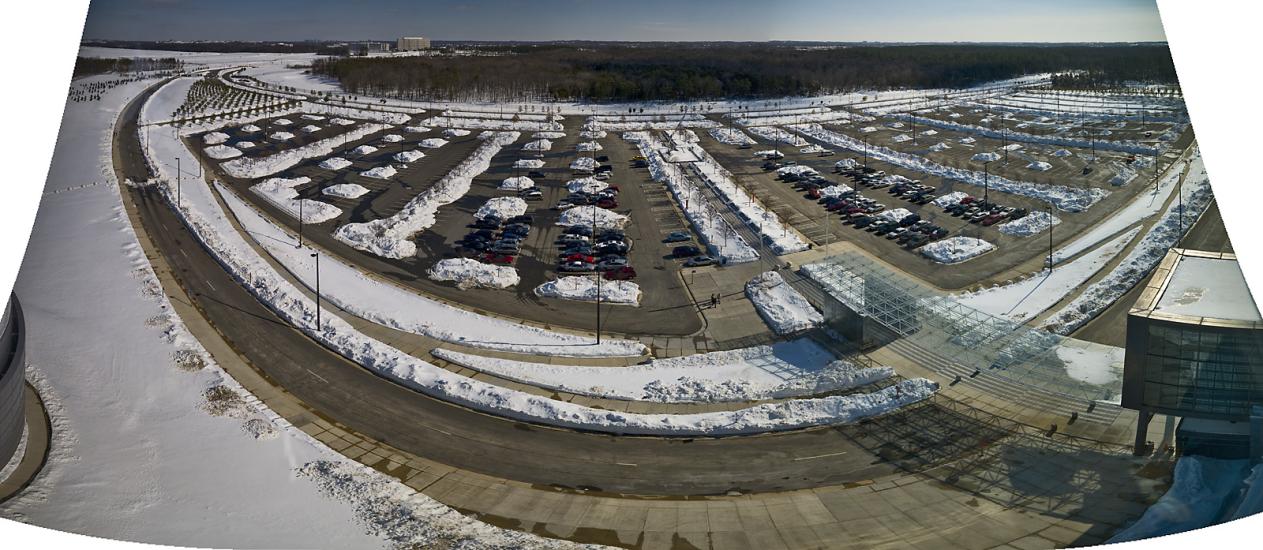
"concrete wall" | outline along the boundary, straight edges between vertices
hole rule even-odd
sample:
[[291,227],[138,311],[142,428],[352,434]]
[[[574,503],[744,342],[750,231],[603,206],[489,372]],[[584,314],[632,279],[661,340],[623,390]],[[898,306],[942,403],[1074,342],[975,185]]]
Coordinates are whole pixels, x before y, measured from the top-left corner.
[[25,330],[24,321],[20,305],[15,295],[5,312],[2,325],[0,325],[0,467],[7,463],[19,444],[25,423],[24,412],[24,377],[25,371],[24,348]]

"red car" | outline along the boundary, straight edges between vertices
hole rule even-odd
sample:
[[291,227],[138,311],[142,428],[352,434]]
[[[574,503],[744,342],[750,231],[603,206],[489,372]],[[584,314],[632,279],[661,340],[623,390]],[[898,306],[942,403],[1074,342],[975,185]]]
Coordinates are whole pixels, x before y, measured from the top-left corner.
[[595,206],[605,209],[612,209],[618,207],[617,201],[606,198],[608,199],[603,199],[597,202]]
[[616,193],[617,193],[621,190],[620,189],[618,185],[609,185],[606,189],[612,190]]
[[573,262],[575,261],[587,263],[597,263],[594,257],[590,255],[576,254],[572,254],[562,258],[562,262]]
[[850,203],[844,201],[840,201],[828,205],[826,208],[827,211],[838,211],[843,209],[853,207]]
[[821,197],[821,193],[818,188],[814,188],[809,190],[807,194],[810,199],[817,200]]
[[975,197],[970,196],[966,196],[960,200],[958,204],[964,205],[968,205],[973,203],[979,200]]
[[482,260],[484,263],[497,264],[512,264],[515,259],[515,256],[506,254],[487,253],[482,256]]
[[630,266],[624,266],[619,268],[607,271],[604,273],[603,277],[608,280],[627,280],[634,279],[637,275],[635,269]]

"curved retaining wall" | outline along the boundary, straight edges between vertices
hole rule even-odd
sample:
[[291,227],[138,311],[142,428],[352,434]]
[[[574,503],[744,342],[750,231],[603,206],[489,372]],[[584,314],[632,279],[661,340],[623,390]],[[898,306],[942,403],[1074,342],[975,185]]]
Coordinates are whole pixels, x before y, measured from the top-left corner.
[[25,331],[23,314],[16,295],[13,295],[4,313],[0,334],[0,467],[7,463],[19,444],[25,423],[24,412],[24,376],[25,372],[24,349]]

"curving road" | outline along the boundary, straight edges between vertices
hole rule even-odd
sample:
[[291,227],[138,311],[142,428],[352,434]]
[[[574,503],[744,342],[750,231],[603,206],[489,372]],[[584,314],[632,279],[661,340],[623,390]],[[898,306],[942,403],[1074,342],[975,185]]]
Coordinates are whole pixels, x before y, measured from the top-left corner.
[[[422,395],[379,377],[314,342],[282,321],[237,283],[195,239],[157,193],[148,189],[127,187],[125,193],[136,203],[143,227],[199,310],[240,355],[271,381],[329,419],[392,446],[454,467],[533,484],[642,495],[705,495],[731,491],[768,492],[838,484],[875,478],[897,469],[859,446],[851,436],[864,426],[840,426],[767,435],[696,439],[610,436],[527,424],[481,413]],[[123,112],[115,139],[116,165],[120,178],[147,179],[148,171],[137,137],[137,115],[149,92],[138,96]],[[911,415],[936,414],[936,405],[919,406]]]

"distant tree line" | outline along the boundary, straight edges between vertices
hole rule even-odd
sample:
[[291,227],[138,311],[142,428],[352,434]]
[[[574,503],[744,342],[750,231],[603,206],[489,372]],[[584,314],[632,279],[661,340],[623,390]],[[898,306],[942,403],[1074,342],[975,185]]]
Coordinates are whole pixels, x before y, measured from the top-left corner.
[[143,50],[173,51],[203,53],[230,53],[234,52],[257,53],[315,53],[325,55],[345,55],[347,47],[345,42],[314,41],[282,42],[221,41],[138,41],[116,40],[85,40],[82,45]]
[[177,70],[182,67],[182,62],[175,58],[100,58],[78,57],[73,72],[73,76],[77,77],[81,76],[110,73],[118,73],[125,74],[133,72],[152,71],[164,71]]
[[1075,75],[1088,75],[1103,82],[1134,81],[1175,84],[1176,73],[1166,45],[953,45],[851,46],[813,48],[776,44],[685,44],[513,45],[482,48],[490,55],[316,59],[311,72],[338,79],[349,93],[417,98],[517,100],[538,99],[607,101],[777,97],[869,89],[914,88],[959,88],[1035,73],[1073,71]]

